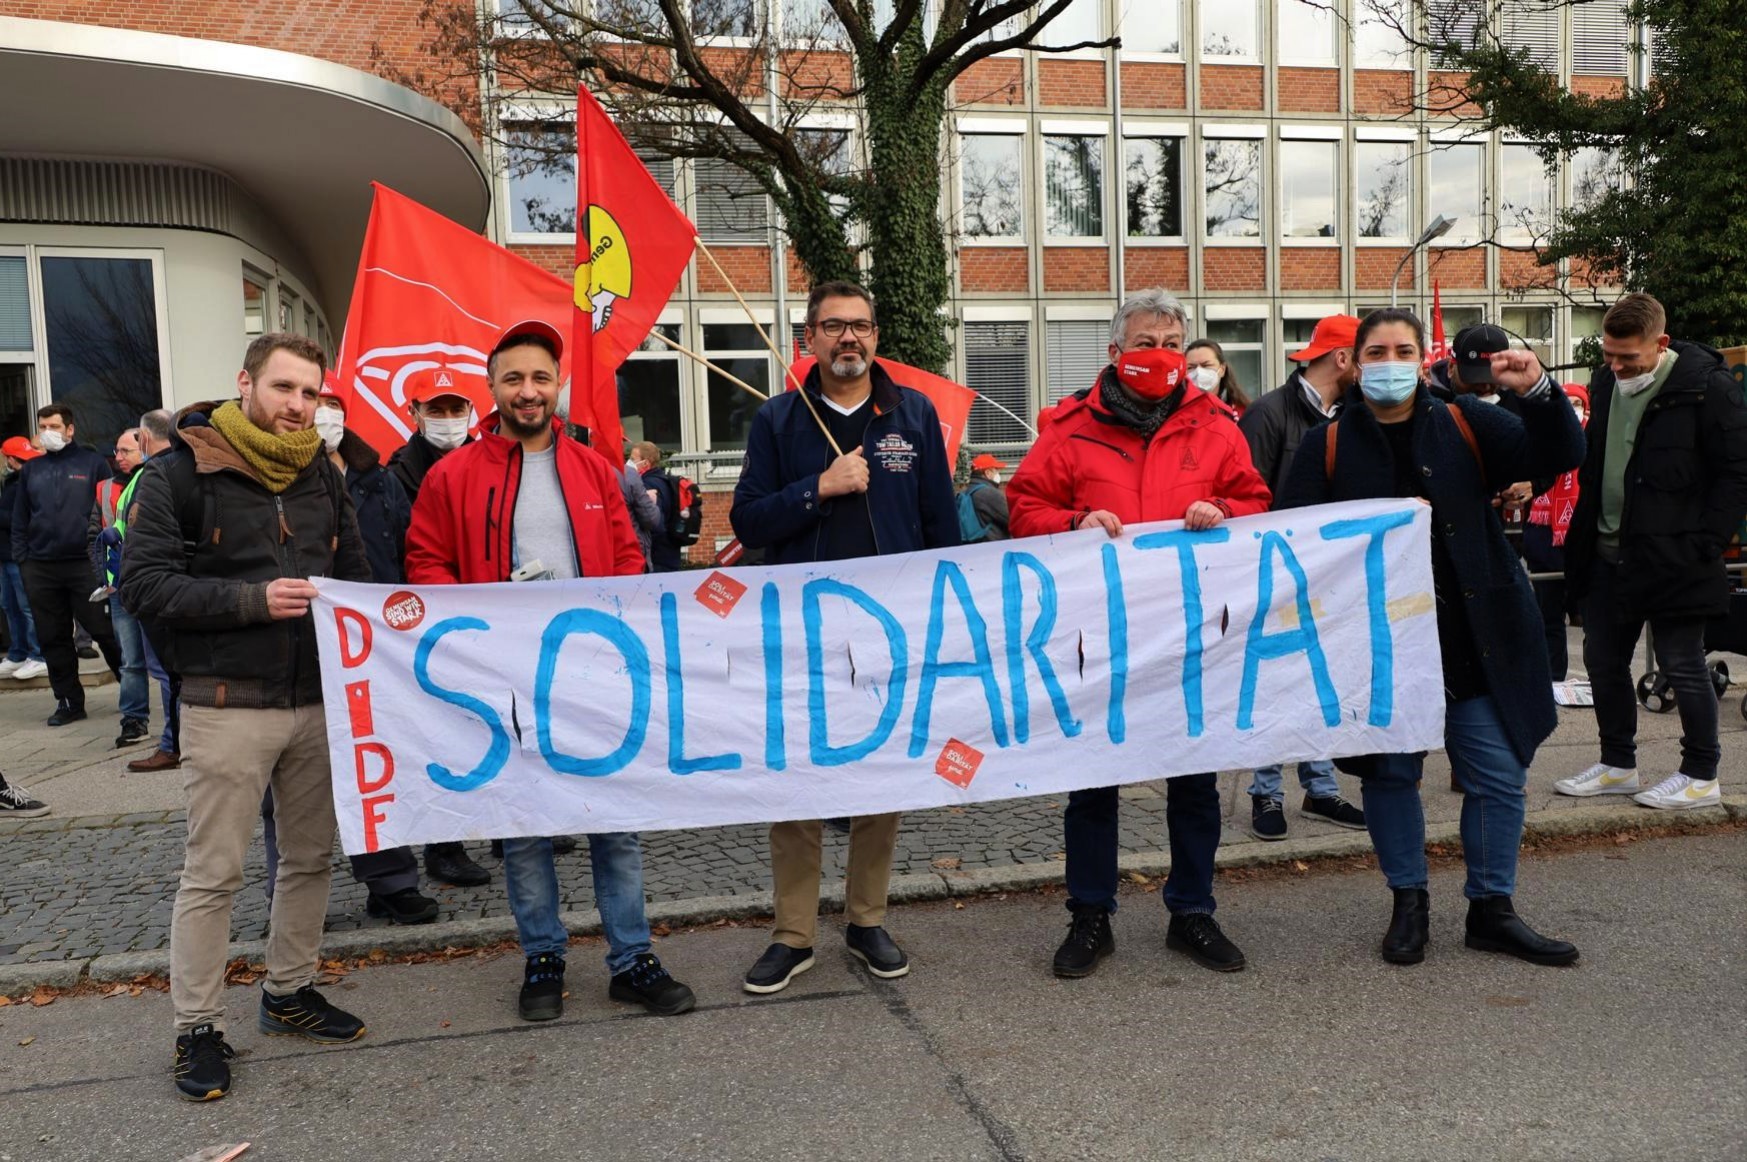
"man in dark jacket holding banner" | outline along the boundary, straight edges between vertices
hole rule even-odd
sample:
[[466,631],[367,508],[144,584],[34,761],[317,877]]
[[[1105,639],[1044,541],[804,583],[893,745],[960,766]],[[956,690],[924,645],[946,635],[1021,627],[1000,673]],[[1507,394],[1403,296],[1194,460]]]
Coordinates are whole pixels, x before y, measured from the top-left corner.
[[[1600,736],[1600,761],[1554,787],[1565,795],[1632,794],[1641,806],[1678,810],[1721,805],[1718,703],[1704,658],[1705,620],[1727,614],[1730,588],[1722,557],[1747,510],[1747,410],[1742,389],[1712,347],[1669,339],[1664,308],[1648,294],[1626,295],[1605,314],[1601,333],[1604,363],[1591,380],[1593,412],[1587,431],[1588,455],[1579,474],[1579,498],[1565,544],[1567,584],[1584,617],[1584,651]],[[1680,769],[1649,787],[1640,790],[1635,751],[1637,708],[1630,667],[1645,623],[1652,631],[1658,669],[1672,687],[1682,726]]]
[[263,794],[271,786],[277,806],[277,835],[281,850],[257,1025],[265,1033],[339,1044],[364,1035],[362,1021],[330,1004],[312,987],[326,912],[336,825],[321,681],[312,622],[313,576],[365,582],[370,579],[351,504],[312,424],[325,363],[323,350],[305,337],[271,332],[250,343],[238,381],[240,401],[198,406],[179,417],[176,450],[142,474],[130,506],[121,594],[128,608],[166,637],[168,666],[181,675],[181,740],[189,831],[171,931],[171,991],[177,1035],[174,1079],[183,1098],[200,1101],[224,1097],[232,1083],[224,1027],[224,983],[232,905]]
[[[960,535],[953,486],[938,414],[928,398],[893,381],[874,361],[879,336],[874,302],[866,289],[849,282],[826,282],[813,288],[808,302],[805,339],[817,362],[799,391],[781,392],[760,407],[753,420],[729,520],[744,546],[765,551],[767,564],[833,561],[959,545]],[[746,992],[765,994],[781,991],[795,975],[812,967],[820,888],[821,822],[810,820],[773,823],[770,840],[776,916],[774,941],[744,978]],[[851,822],[846,895],[848,949],[882,979],[907,974],[909,960],[883,928],[899,814],[859,817]]]

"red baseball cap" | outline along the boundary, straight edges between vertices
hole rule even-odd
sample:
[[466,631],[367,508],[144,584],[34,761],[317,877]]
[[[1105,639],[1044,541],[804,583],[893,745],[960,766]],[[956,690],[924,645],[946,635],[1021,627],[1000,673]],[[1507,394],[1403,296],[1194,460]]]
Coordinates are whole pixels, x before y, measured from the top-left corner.
[[1591,398],[1589,390],[1586,386],[1574,383],[1566,383],[1561,386],[1567,397],[1581,402],[1586,411],[1591,407]]
[[406,400],[410,403],[425,403],[443,396],[453,396],[463,399],[472,398],[459,385],[459,374],[447,366],[420,369],[408,375],[404,387]]
[[564,348],[563,338],[559,330],[543,319],[527,319],[507,327],[499,334],[492,347],[491,354],[495,354],[505,346],[511,339],[526,335],[537,336],[552,346],[554,357],[561,360]]
[[1004,469],[1010,466],[997,458],[992,454],[984,453],[975,457],[971,462],[972,470],[979,471],[995,469]]
[[23,436],[15,436],[6,439],[0,446],[0,454],[22,461],[28,461],[40,456],[44,453],[39,449],[32,446],[28,438]]
[[323,382],[318,395],[318,399],[334,401],[343,409],[346,405],[346,397],[342,391],[336,374],[331,372],[324,376]]
[[1350,350],[1355,344],[1360,320],[1353,315],[1338,314],[1326,317],[1318,321],[1309,344],[1300,351],[1287,354],[1287,358],[1293,362],[1308,363],[1332,351],[1345,348]]

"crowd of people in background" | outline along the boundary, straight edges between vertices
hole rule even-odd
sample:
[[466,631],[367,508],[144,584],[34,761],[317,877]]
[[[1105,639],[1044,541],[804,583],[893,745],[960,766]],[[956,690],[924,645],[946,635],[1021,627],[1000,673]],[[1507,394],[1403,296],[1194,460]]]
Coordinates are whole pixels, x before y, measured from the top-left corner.
[[[1188,312],[1162,289],[1132,294],[1113,316],[1107,362],[1095,382],[1044,412],[1035,443],[1016,466],[987,452],[972,457],[959,490],[933,405],[878,364],[878,310],[866,289],[838,281],[812,289],[803,335],[815,363],[798,390],[776,395],[755,412],[729,518],[740,543],[770,564],[827,562],[1093,529],[1114,539],[1135,523],[1179,520],[1191,531],[1274,509],[1369,498],[1411,498],[1428,505],[1452,789],[1462,794],[1467,946],[1548,966],[1574,963],[1577,947],[1532,929],[1515,908],[1528,765],[1557,722],[1552,685],[1567,675],[1566,619],[1579,614],[1600,742],[1598,760],[1555,785],[1565,795],[1631,794],[1646,808],[1689,809],[1720,804],[1718,713],[1704,657],[1704,625],[1732,599],[1723,559],[1747,512],[1747,403],[1714,349],[1669,338],[1660,304],[1628,294],[1603,319],[1603,360],[1587,388],[1557,383],[1527,347],[1486,323],[1462,330],[1447,358],[1429,362],[1423,325],[1406,309],[1322,318],[1280,386],[1252,397],[1215,341],[1189,338]],[[703,500],[650,441],[597,450],[560,415],[562,335],[537,320],[505,328],[486,361],[492,410],[483,418],[446,368],[420,370],[405,383],[410,437],[386,458],[347,427],[347,391],[328,377],[322,349],[294,335],[266,334],[249,345],[232,400],[144,414],[107,457],[78,442],[77,417],[62,403],[41,408],[35,434],[9,437],[0,507],[0,585],[10,645],[0,678],[49,677],[55,727],[86,716],[74,625],[82,626],[120,683],[120,747],[150,739],[150,687],[158,687],[164,723],[155,750],[129,769],[183,771],[189,831],[172,932],[176,1088],[193,1101],[222,1097],[231,1087],[222,987],[231,911],[256,819],[265,819],[271,908],[258,1028],[335,1044],[363,1036],[364,1024],[312,988],[328,894],[335,824],[314,633],[301,632],[318,576],[386,584],[490,584],[679,570],[697,537]],[[1370,833],[1392,905],[1378,951],[1391,964],[1426,958],[1430,909],[1420,753],[1299,762],[1300,816]],[[1167,781],[1166,945],[1211,971],[1243,971],[1249,959],[1216,920],[1213,873],[1222,817],[1215,772]],[[611,998],[674,1016],[697,1002],[652,951],[637,834],[587,835]],[[1072,792],[1063,818],[1069,922],[1051,971],[1083,979],[1113,952],[1120,796],[1113,787]],[[577,843],[563,836],[495,840],[525,961],[517,1011],[531,1022],[563,1014],[567,950],[555,861]],[[773,931],[741,982],[747,993],[775,994],[814,964],[822,868],[821,820],[772,824]],[[878,978],[903,977],[912,962],[886,927],[888,885],[901,819],[894,813],[837,821],[848,835],[846,948]],[[1646,783],[1637,772],[1631,658],[1647,624],[1682,720],[1681,767]],[[434,920],[438,903],[421,890],[419,857],[404,847],[351,859],[372,915],[408,925]],[[1250,832],[1272,842],[1289,834],[1282,766],[1250,775]],[[489,883],[492,873],[458,842],[425,847],[423,875],[459,887]],[[0,818],[48,810],[0,776]],[[1359,778],[1361,804],[1342,797],[1335,768]],[[1508,520],[1521,523],[1521,555],[1504,536]]]

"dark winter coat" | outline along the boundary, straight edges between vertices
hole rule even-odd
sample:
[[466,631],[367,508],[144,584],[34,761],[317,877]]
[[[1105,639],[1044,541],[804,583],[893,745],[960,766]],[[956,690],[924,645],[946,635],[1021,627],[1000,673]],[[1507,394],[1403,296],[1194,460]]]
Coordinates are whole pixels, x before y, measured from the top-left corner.
[[[898,385],[877,362],[871,367],[873,412],[862,444],[869,469],[867,504],[879,553],[886,555],[961,544],[952,479],[938,415],[926,395]],[[765,565],[817,560],[823,518],[831,512],[832,501],[818,497],[819,478],[836,457],[799,390],[775,394],[755,413],[729,519],[736,535],[746,547],[766,549]],[[818,368],[813,368],[801,389],[810,395],[814,409],[824,413]]]
[[987,480],[973,477],[966,486],[976,516],[988,530],[981,539],[985,542],[1010,539],[1010,512],[1007,496],[999,486]]
[[416,503],[419,491],[427,474],[448,452],[433,445],[416,430],[405,444],[391,454],[388,464],[389,469],[401,486],[409,504]]
[[47,452],[25,463],[19,475],[11,533],[11,550],[14,561],[59,561],[88,559],[87,528],[98,484],[109,479],[112,470],[106,458],[94,450],[74,444],[52,453]]
[[339,472],[322,453],[278,496],[268,491],[238,453],[205,420],[215,404],[200,404],[178,414],[170,452],[147,460],[129,506],[121,590],[125,608],[155,626],[164,639],[166,667],[182,675],[182,701],[199,707],[282,708],[319,704],[322,698],[312,615],[275,621],[269,614],[266,590],[274,579],[325,576],[352,581],[372,580],[354,513]]
[[381,584],[403,583],[406,531],[411,519],[411,504],[399,481],[382,463],[376,450],[353,432],[346,431],[337,450],[346,466],[345,479],[347,493],[353,505],[372,580]]
[[12,472],[7,474],[0,484],[0,563],[9,563],[13,561],[11,535],[14,512],[20,492],[19,487],[21,472]]
[[1296,371],[1283,385],[1255,400],[1239,419],[1238,426],[1249,445],[1253,464],[1276,496],[1283,489],[1294,455],[1306,432],[1326,422],[1328,417],[1310,403],[1305,394],[1305,384]]
[[[1507,482],[1561,474],[1583,461],[1583,432],[1569,404],[1557,387],[1540,399],[1524,401],[1520,418],[1503,409],[1465,396],[1446,406],[1422,386],[1416,396],[1413,441],[1426,496],[1432,506],[1432,534],[1445,545],[1457,581],[1477,656],[1514,753],[1525,766],[1557,723],[1540,611],[1519,559],[1507,542],[1492,497]],[[1305,434],[1276,508],[1395,496],[1395,466],[1388,440],[1357,387],[1349,389],[1340,419]],[[1478,462],[1447,409],[1461,408],[1485,463]],[[1327,434],[1337,423],[1340,428],[1333,480],[1326,473]]]
[[[1617,593],[1620,617],[1710,618],[1728,613],[1729,584],[1721,556],[1747,512],[1747,408],[1741,384],[1729,373],[1717,350],[1699,343],[1672,342],[1678,357],[1667,381],[1646,407],[1626,471]],[[1565,544],[1567,579],[1574,602],[1588,593],[1595,564],[1609,417],[1616,378],[1605,366],[1592,374],[1592,411],[1588,431],[1588,456],[1579,475],[1579,500]]]
[[654,534],[649,555],[653,572],[673,572],[683,568],[683,550],[674,540],[683,533],[682,522],[679,517],[678,484],[665,470],[657,466],[642,472],[643,485],[657,493],[657,506],[662,519],[661,531]]

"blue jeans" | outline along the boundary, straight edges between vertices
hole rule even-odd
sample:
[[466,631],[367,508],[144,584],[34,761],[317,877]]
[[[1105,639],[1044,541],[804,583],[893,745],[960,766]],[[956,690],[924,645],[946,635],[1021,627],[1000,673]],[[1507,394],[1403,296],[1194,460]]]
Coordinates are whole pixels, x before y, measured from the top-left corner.
[[[1339,787],[1334,775],[1334,764],[1327,760],[1309,760],[1297,764],[1297,774],[1302,788],[1307,796],[1315,798],[1335,797],[1339,795]],[[1256,769],[1248,793],[1251,797],[1282,799],[1282,764],[1275,764]]]
[[[645,910],[640,842],[636,833],[601,833],[588,836],[594,891],[608,950],[605,960],[609,972],[615,975],[629,969],[637,956],[651,952],[650,929]],[[524,955],[565,954],[569,935],[560,918],[560,897],[550,837],[503,840],[506,889]]]
[[164,725],[158,749],[168,754],[179,754],[178,732],[180,712],[174,687],[169,675],[159,660],[148,636],[142,632],[141,636],[148,675],[158,683],[164,715]]
[[7,622],[9,645],[6,659],[14,662],[43,661],[35,633],[34,619],[28,601],[20,569],[14,561],[0,562],[0,602],[3,606]]
[[119,696],[119,713],[123,719],[148,720],[150,714],[149,687],[146,668],[144,636],[139,622],[122,607],[119,596],[112,596],[108,603],[113,627],[121,653]]
[[[1221,833],[1221,812],[1216,774],[1208,773],[1171,778],[1166,781],[1166,815],[1172,861],[1162,894],[1165,905],[1172,914],[1214,913],[1213,889],[1214,860]],[[1118,788],[1112,787],[1071,792],[1064,818],[1066,857],[1065,875],[1070,906],[1089,905],[1115,911],[1118,880]]]
[[[1469,899],[1513,895],[1525,813],[1526,767],[1516,758],[1490,695],[1446,705],[1446,750],[1464,795],[1460,824],[1467,874],[1464,893]],[[1419,789],[1424,756],[1407,754],[1376,755],[1376,768],[1361,778],[1366,824],[1387,882],[1392,889],[1425,888],[1428,883],[1424,812]]]

